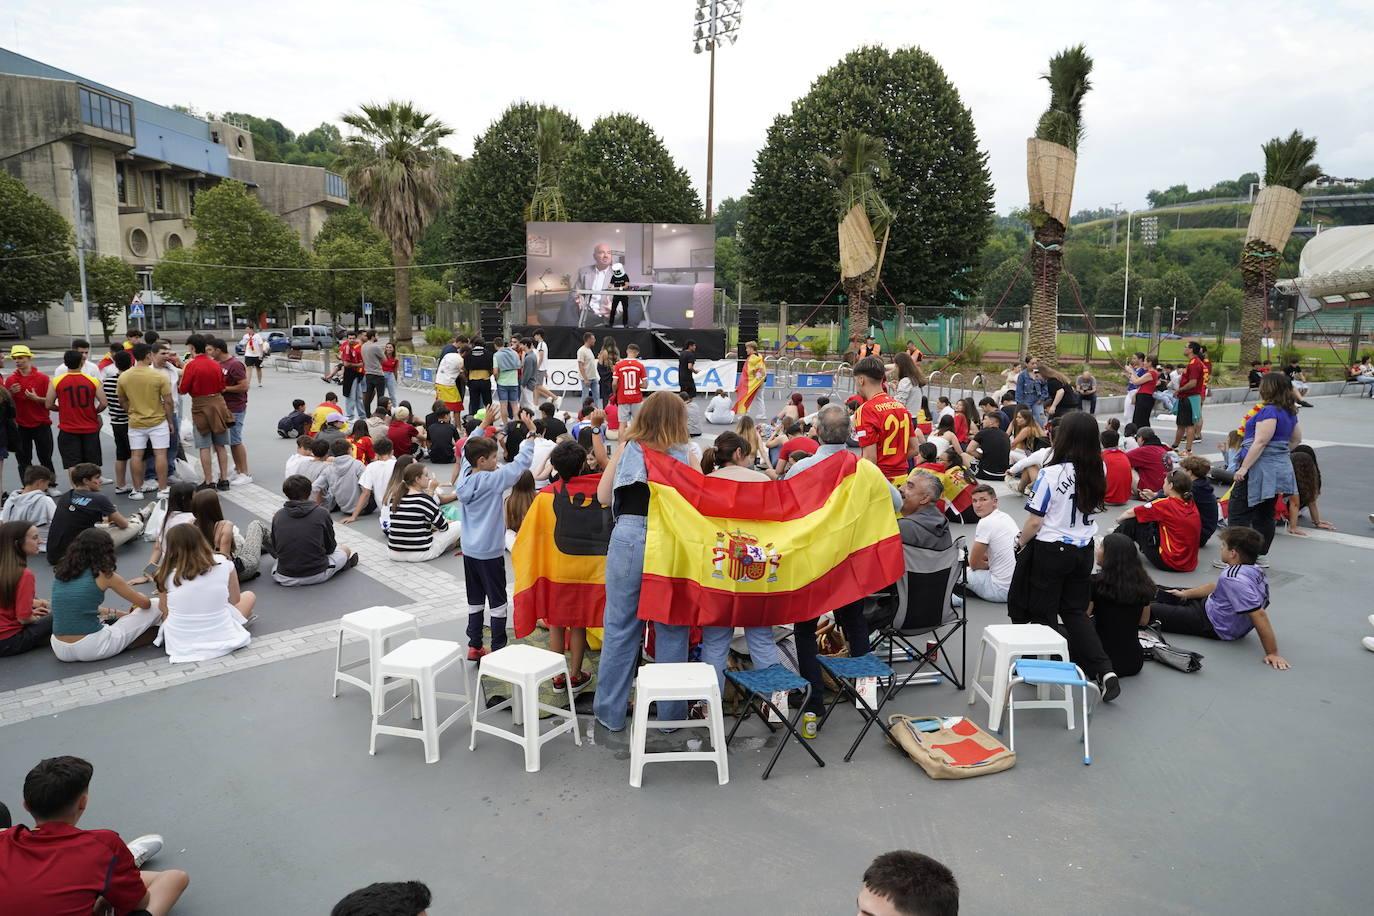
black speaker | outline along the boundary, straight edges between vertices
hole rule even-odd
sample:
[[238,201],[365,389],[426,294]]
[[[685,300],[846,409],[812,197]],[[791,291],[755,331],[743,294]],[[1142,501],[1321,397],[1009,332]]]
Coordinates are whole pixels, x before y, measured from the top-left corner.
[[751,341],[757,341],[759,329],[759,310],[755,307],[740,307],[738,316],[737,358],[742,359],[746,358],[745,343]]
[[492,341],[503,335],[504,325],[502,309],[498,307],[481,307],[480,312],[480,333],[485,340]]

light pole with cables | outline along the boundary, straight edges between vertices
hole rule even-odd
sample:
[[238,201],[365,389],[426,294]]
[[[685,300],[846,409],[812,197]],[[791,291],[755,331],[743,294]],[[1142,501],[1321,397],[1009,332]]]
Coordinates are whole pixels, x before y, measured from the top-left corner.
[[728,40],[732,46],[737,40],[741,19],[743,0],[696,0],[696,11],[694,17],[694,53],[700,54],[704,49],[710,53],[710,66],[708,114],[707,165],[705,188],[705,217],[710,221],[713,210],[713,153],[715,74],[715,51],[722,40]]

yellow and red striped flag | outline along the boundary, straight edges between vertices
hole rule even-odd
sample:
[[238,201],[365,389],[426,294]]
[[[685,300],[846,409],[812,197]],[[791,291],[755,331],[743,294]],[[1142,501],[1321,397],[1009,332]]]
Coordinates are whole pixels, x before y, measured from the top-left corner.
[[710,478],[658,451],[644,450],[651,491],[639,612],[640,618],[677,625],[706,626],[751,626],[785,624],[814,618],[873,593],[898,580],[905,568],[888,483],[876,466],[849,453],[839,453],[787,480],[750,482]]
[[537,495],[519,529],[511,554],[515,578],[514,627],[517,639],[531,634],[540,618],[550,626],[601,627],[605,600],[605,564],[610,531],[609,511],[602,508],[595,495],[601,474],[590,474],[551,484]]

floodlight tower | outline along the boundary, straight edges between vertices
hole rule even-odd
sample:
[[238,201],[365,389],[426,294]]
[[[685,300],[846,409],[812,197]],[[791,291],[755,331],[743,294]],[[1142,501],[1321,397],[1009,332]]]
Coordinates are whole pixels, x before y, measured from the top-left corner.
[[705,215],[708,220],[712,218],[713,190],[713,144],[714,120],[715,53],[722,40],[728,40],[732,46],[737,40],[741,19],[743,0],[696,0],[696,9],[694,17],[694,53],[699,54],[705,49],[710,55],[710,68],[708,118],[707,164],[705,192]]

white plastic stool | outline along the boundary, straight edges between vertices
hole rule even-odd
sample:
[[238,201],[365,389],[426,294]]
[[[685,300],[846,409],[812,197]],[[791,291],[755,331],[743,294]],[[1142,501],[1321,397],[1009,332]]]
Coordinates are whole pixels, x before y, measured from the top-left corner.
[[[476,702],[472,705],[470,750],[474,750],[478,731],[492,734],[524,747],[526,772],[540,771],[541,746],[546,742],[570,730],[578,747],[581,743],[572,690],[565,658],[562,654],[523,644],[512,644],[482,657],[479,664]],[[538,697],[539,684],[558,675],[564,676],[569,706],[565,709],[540,703]],[[508,683],[513,688],[511,697],[490,708],[484,708],[481,677],[488,677]],[[523,728],[518,732],[480,721],[480,717],[509,708],[512,712],[513,724]],[[539,714],[541,710],[564,720],[542,735]]]
[[[372,712],[376,716],[384,705],[383,679],[378,671],[378,664],[388,650],[388,642],[395,637],[406,634],[419,639],[419,630],[414,616],[387,606],[376,606],[345,614],[339,621],[336,648],[336,662],[332,686],[332,697],[338,697],[338,684],[342,682],[356,686],[369,693],[372,703]],[[368,658],[342,664],[342,650],[346,633],[368,640]],[[363,664],[369,664],[369,677],[365,679],[346,672]]]
[[[1027,656],[1056,655],[1067,662],[1069,653],[1066,639],[1052,628],[1041,624],[998,624],[985,627],[980,645],[974,674],[969,683],[968,705],[972,706],[980,696],[989,706],[988,729],[995,732],[999,732],[1008,694],[1010,665],[1017,658]],[[984,656],[989,648],[993,651],[992,674],[986,678],[993,681],[991,693],[983,687]],[[1041,689],[1041,702],[1049,702],[1052,708],[1058,708],[1060,703],[1046,699],[1048,692]],[[1072,709],[1070,705],[1070,728],[1072,728]]]
[[[637,789],[641,786],[643,769],[647,762],[713,761],[716,765],[719,785],[726,785],[729,779],[726,746],[724,735],[721,698],[715,669],[711,665],[699,663],[658,663],[642,666],[638,672],[631,740],[631,767],[630,784]],[[712,751],[678,751],[646,753],[647,730],[651,723],[660,728],[709,728]],[[704,720],[649,720],[648,709],[653,702],[704,700],[708,706],[708,718]]]
[[[412,718],[421,720],[421,728],[381,725],[380,718],[404,700],[388,708],[373,712],[369,753],[375,756],[376,738],[379,734],[419,739],[423,741],[427,764],[439,761],[439,736],[471,706],[467,670],[463,664],[465,647],[454,641],[420,638],[408,642],[384,655],[377,667],[380,677],[401,679],[411,681],[410,695]],[[463,673],[465,694],[458,694],[436,691],[436,677],[456,663]],[[438,717],[437,702],[439,698],[462,701],[460,707],[441,722]]]

